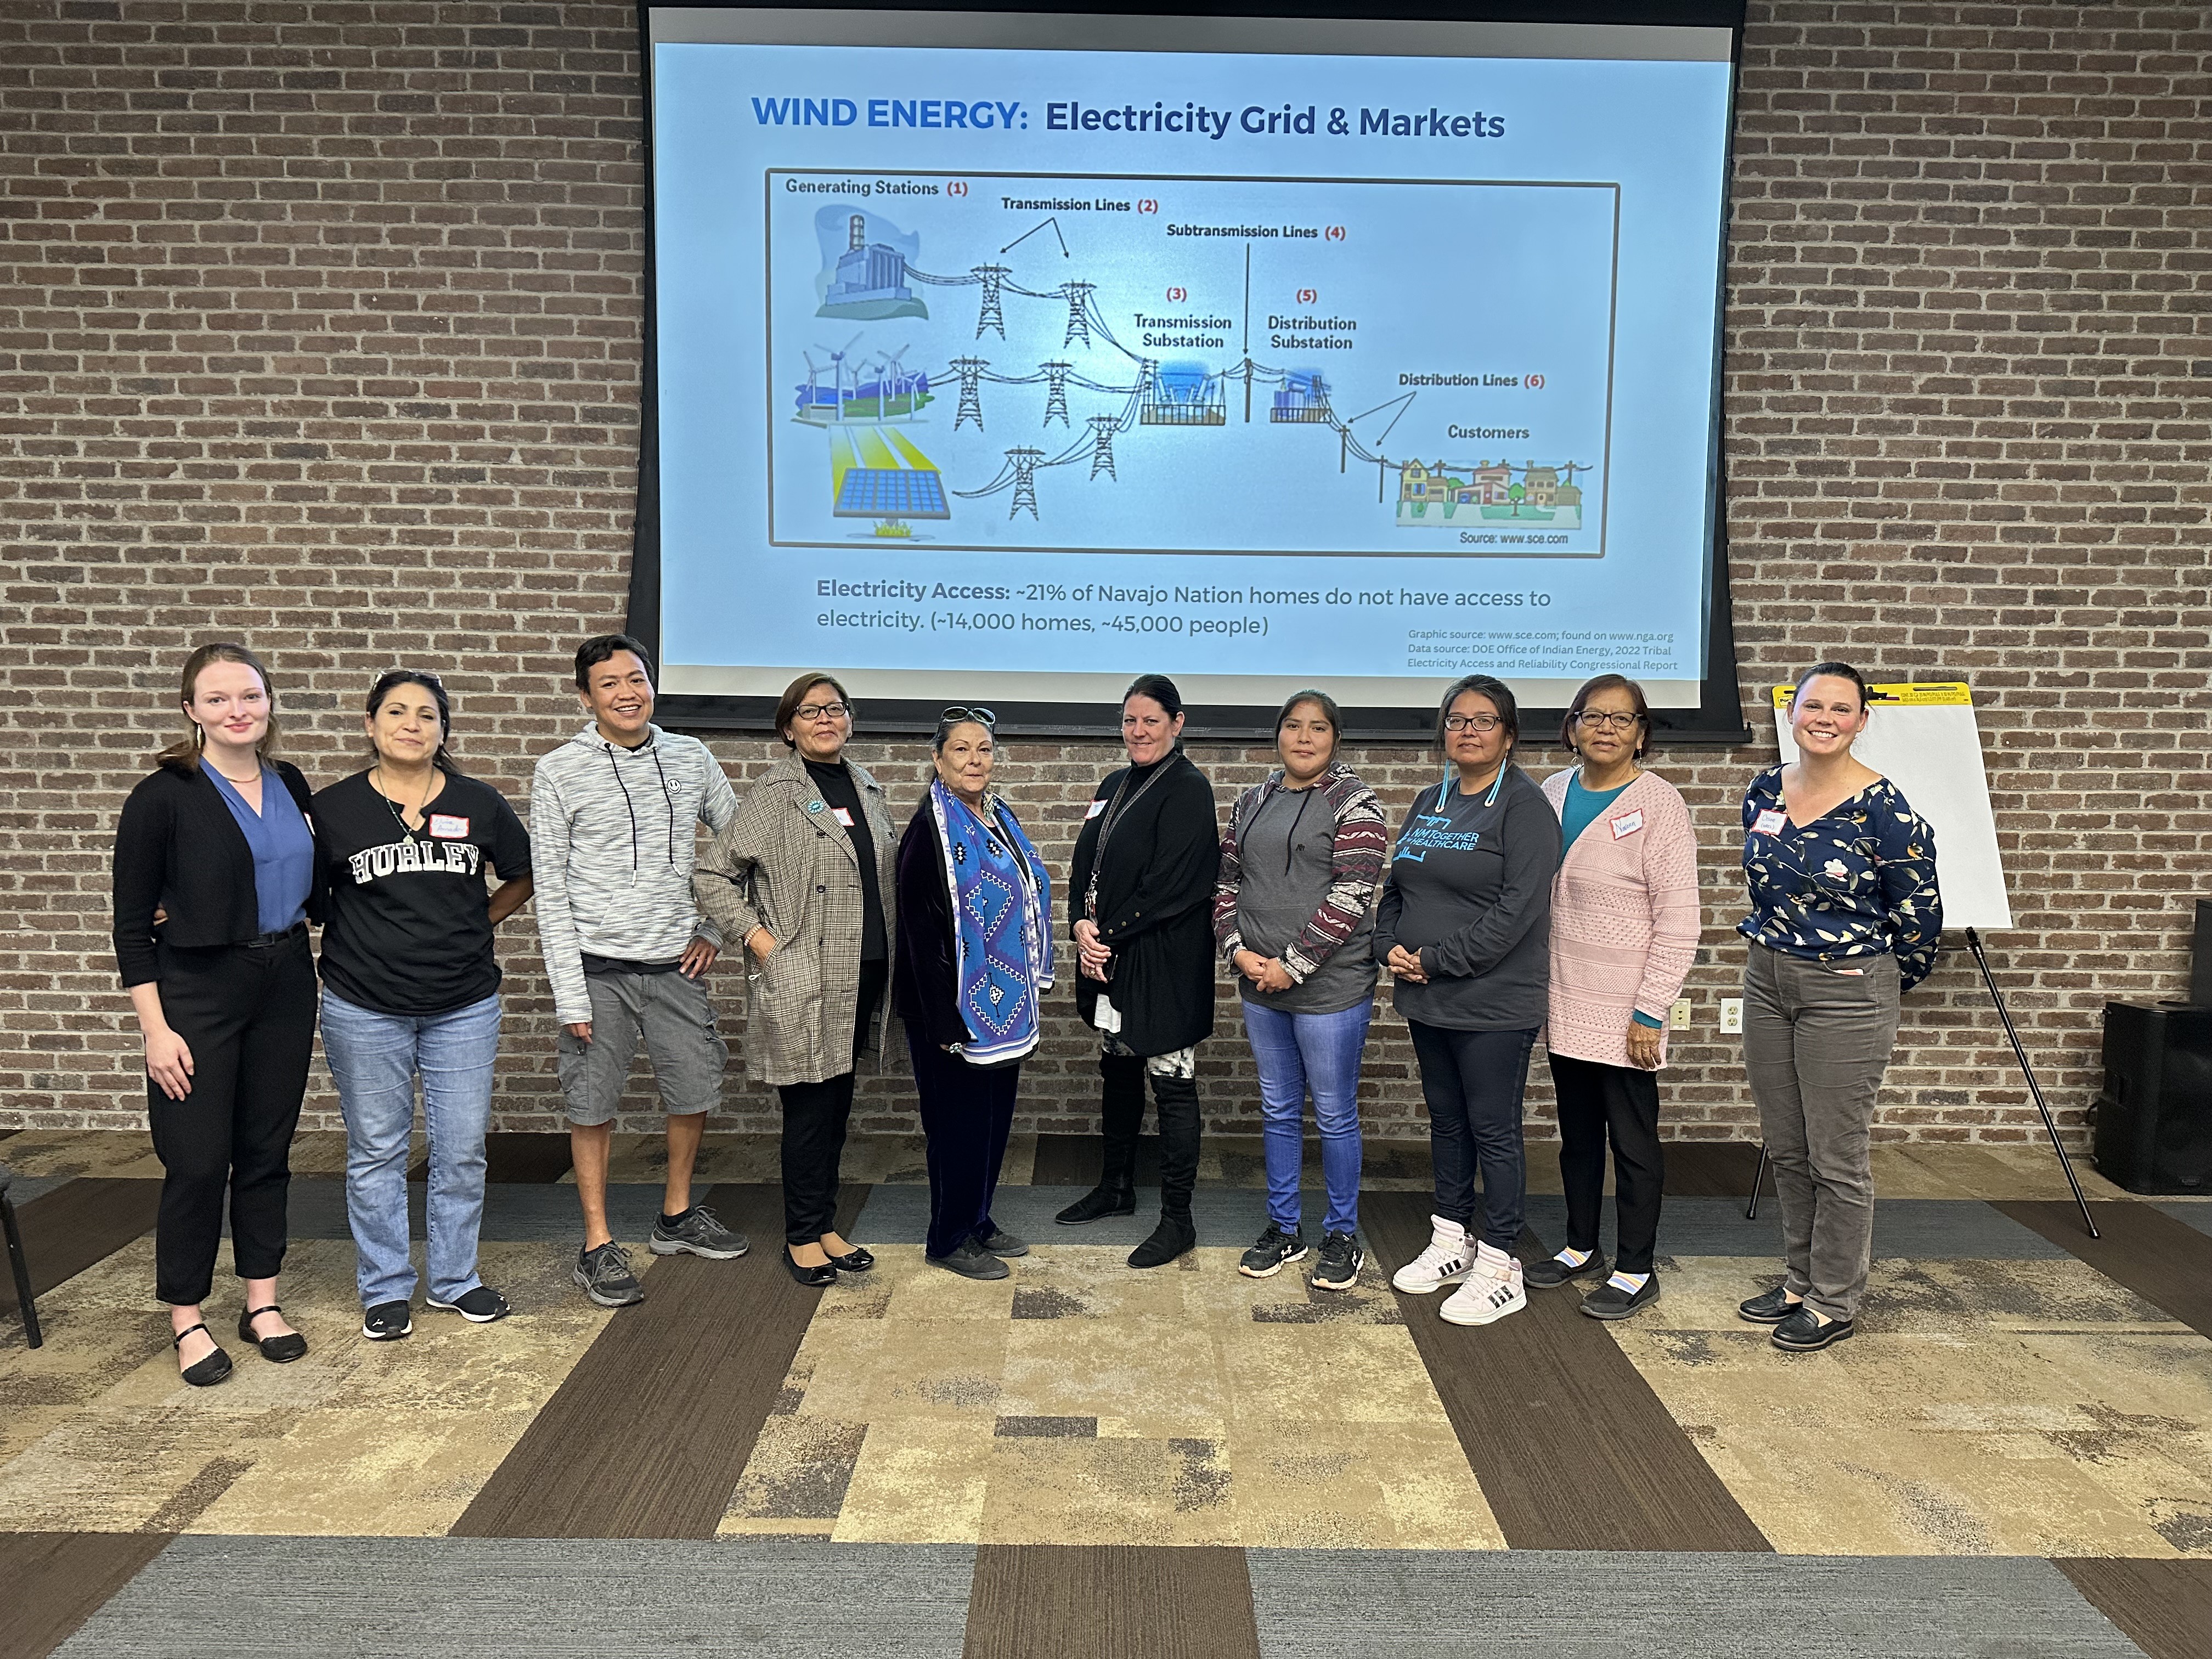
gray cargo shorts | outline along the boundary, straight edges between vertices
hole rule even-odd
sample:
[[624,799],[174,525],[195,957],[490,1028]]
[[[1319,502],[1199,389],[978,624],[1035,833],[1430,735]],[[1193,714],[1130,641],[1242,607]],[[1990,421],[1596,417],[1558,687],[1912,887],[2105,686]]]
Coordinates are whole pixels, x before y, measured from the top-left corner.
[[665,1113],[672,1115],[704,1114],[717,1104],[728,1050],[716,1030],[714,1010],[703,982],[676,971],[649,974],[619,969],[586,974],[594,1038],[586,1044],[563,1027],[558,1034],[558,1075],[571,1125],[590,1127],[612,1121],[641,1036]]

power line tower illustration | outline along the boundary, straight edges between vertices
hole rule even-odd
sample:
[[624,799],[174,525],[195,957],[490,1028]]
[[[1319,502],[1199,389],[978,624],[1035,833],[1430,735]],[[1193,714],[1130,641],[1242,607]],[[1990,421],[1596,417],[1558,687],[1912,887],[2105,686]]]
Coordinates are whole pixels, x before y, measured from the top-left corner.
[[1072,344],[1079,338],[1086,348],[1091,343],[1088,327],[1087,309],[1095,285],[1088,283],[1069,282],[1063,284],[1060,292],[1067,301],[1069,312],[1063,346]]
[[1048,427],[1056,414],[1065,428],[1071,424],[1066,403],[1065,381],[1073,365],[1062,360],[1042,362],[1040,367],[1048,377],[1048,402],[1042,424]]
[[1112,438],[1118,426],[1118,417],[1101,415],[1090,417],[1088,422],[1093,435],[1093,446],[1090,478],[1094,479],[1102,471],[1118,483],[1112,448]]
[[952,358],[950,366],[960,377],[960,387],[954,430],[957,432],[963,421],[972,418],[981,432],[984,425],[980,403],[979,380],[988,367],[988,361],[972,357]]
[[1007,462],[1014,470],[1012,498],[1009,515],[1011,520],[1024,506],[1030,510],[1034,520],[1039,518],[1034,482],[1034,471],[1043,458],[1043,451],[1033,448],[1018,448],[1006,451]]
[[1000,283],[1011,272],[1011,268],[994,264],[985,264],[972,268],[972,274],[981,285],[981,297],[975,337],[980,339],[987,328],[994,329],[1003,341],[1005,337],[1000,296]]

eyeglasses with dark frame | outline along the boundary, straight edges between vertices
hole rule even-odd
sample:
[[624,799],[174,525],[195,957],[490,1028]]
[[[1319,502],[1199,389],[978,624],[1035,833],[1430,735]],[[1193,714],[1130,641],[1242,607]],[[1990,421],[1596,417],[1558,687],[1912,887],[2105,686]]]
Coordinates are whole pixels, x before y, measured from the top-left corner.
[[794,719],[811,722],[826,716],[835,719],[848,718],[851,712],[849,705],[841,701],[835,701],[826,703],[807,703],[800,705],[794,712]]
[[1487,734],[1496,730],[1504,722],[1497,714],[1475,714],[1465,715],[1454,714],[1445,716],[1443,726],[1448,732],[1455,732],[1470,730],[1481,734]]
[[1583,710],[1574,715],[1575,722],[1586,730],[1610,729],[1616,731],[1631,731],[1642,723],[1644,716],[1632,712]]

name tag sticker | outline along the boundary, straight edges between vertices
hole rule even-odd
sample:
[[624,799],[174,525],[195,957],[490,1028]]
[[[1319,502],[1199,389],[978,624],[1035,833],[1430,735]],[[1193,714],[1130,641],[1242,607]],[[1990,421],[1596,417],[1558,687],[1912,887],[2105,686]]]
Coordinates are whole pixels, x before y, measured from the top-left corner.
[[841,807],[832,807],[832,813],[836,821],[842,826],[849,830],[854,827],[854,821],[849,810]]
[[1104,811],[1108,804],[1105,799],[1097,799],[1091,802],[1085,815],[1086,821],[1097,817]]
[[1613,838],[1617,841],[1639,831],[1644,825],[1644,813],[1639,810],[1609,820]]
[[428,818],[428,833],[434,839],[465,839],[470,832],[470,820],[467,817],[433,813]]
[[1753,830],[1755,833],[1768,835],[1779,835],[1786,822],[1786,814],[1783,810],[1766,810],[1759,813],[1754,822]]

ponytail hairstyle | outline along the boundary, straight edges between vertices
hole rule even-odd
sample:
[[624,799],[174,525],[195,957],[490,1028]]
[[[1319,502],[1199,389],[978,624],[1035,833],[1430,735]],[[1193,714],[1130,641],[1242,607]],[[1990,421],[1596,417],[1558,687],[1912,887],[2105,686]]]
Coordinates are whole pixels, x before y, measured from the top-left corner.
[[[1138,676],[1125,692],[1121,703],[1124,707],[1132,697],[1143,696],[1158,702],[1170,720],[1182,716],[1185,710],[1178,690],[1172,679],[1163,674],[1147,673]],[[1182,747],[1179,735],[1174,741],[1174,748],[1178,750]]]
[[1823,660],[1808,668],[1798,676],[1793,687],[1791,700],[1793,706],[1797,696],[1809,680],[1819,676],[1841,678],[1851,682],[1857,690],[1861,711],[1864,712],[1869,704],[1867,684],[1858,670],[1850,664],[1838,660]]
[[199,646],[185,659],[180,677],[179,704],[191,726],[188,734],[161,750],[154,763],[189,772],[198,769],[204,741],[204,731],[188,714],[199,677],[207,667],[217,662],[236,663],[252,669],[259,678],[271,711],[264,737],[256,745],[257,755],[264,759],[275,753],[278,730],[276,713],[276,691],[265,666],[246,645],[233,641],[214,641]]
[[[439,742],[432,763],[441,771],[453,775],[458,769],[446,742],[451,732],[450,700],[438,677],[428,672],[394,667],[380,676],[370,690],[364,706],[365,715],[373,721],[384,701],[397,686],[415,684],[430,693],[438,710],[441,728]],[[371,739],[371,763],[378,758]]]

